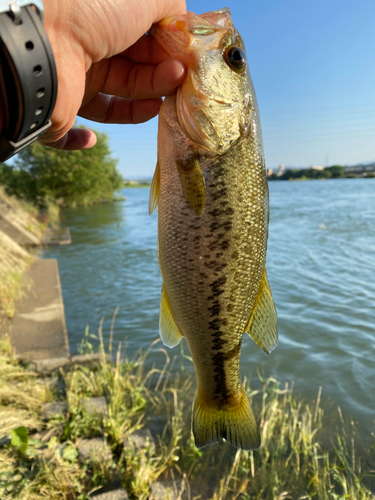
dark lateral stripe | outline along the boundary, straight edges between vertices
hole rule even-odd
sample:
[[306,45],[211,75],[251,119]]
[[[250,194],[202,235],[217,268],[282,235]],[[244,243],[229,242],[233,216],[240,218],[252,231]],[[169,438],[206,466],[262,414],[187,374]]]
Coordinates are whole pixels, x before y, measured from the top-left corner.
[[227,383],[225,362],[237,358],[239,361],[242,343],[242,337],[234,348],[226,352],[223,351],[223,347],[227,344],[227,341],[221,338],[222,331],[218,331],[213,336],[214,346],[212,350],[212,356],[215,387],[214,391],[222,403],[226,402],[231,397],[231,391]]
[[224,355],[224,360],[226,361],[236,357],[239,357],[240,355],[242,344],[242,338],[241,336],[239,343],[232,349],[226,353]]

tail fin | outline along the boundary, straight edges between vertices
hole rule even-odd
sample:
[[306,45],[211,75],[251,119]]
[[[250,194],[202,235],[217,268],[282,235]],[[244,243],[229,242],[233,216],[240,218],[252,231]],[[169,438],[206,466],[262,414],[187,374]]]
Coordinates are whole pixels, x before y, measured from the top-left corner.
[[260,433],[249,403],[245,390],[241,386],[241,392],[239,397],[233,406],[229,405],[224,408],[219,408],[209,405],[200,397],[198,391],[195,399],[193,409],[192,427],[196,446],[200,448],[209,444],[217,442],[222,438],[226,439],[232,445],[243,450],[247,450],[259,448],[260,444]]

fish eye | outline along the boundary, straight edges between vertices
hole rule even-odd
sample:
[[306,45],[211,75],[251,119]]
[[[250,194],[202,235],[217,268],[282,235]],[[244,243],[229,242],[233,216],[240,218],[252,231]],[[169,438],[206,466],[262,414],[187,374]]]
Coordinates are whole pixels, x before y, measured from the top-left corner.
[[231,46],[225,51],[224,57],[227,63],[234,71],[238,73],[242,73],[245,71],[247,62],[246,61],[246,55],[243,49],[237,46]]

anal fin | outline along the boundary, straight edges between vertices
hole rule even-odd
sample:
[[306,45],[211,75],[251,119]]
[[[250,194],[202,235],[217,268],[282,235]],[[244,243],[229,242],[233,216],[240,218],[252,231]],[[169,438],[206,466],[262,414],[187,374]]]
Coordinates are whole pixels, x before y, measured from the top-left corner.
[[179,344],[183,336],[180,332],[176,324],[170,309],[169,303],[163,285],[160,306],[160,310],[159,329],[162,342],[168,347],[172,348]]
[[258,294],[255,302],[254,307],[248,322],[245,328],[245,332],[267,353],[269,353],[276,347],[278,338],[277,327],[277,315],[269,283],[267,277],[266,269],[264,268],[263,274],[260,282]]

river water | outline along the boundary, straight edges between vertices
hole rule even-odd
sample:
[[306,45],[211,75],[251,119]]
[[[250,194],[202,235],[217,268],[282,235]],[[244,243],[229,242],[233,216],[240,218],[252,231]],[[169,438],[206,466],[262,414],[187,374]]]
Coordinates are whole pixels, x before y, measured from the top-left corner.
[[[268,275],[279,318],[279,346],[268,356],[257,347],[248,336],[244,336],[241,360],[241,374],[256,377],[257,370],[266,376],[274,375],[282,382],[295,382],[295,391],[307,399],[315,399],[319,386],[323,386],[323,396],[358,421],[361,433],[367,439],[375,427],[375,179],[342,179],[324,181],[270,182],[270,199],[271,209],[267,263]],[[124,189],[125,202],[62,211],[62,224],[70,227],[72,238],[71,246],[52,247],[44,252],[44,258],[56,257],[59,264],[71,350],[76,353],[87,324],[94,334],[102,317],[104,338],[108,341],[113,313],[119,307],[113,331],[115,344],[121,342],[129,357],[140,348],[144,350],[157,338],[161,281],[157,258],[157,215],[148,216],[148,189]],[[165,360],[155,348],[150,359],[161,367]],[[170,355],[180,353],[178,346]]]

